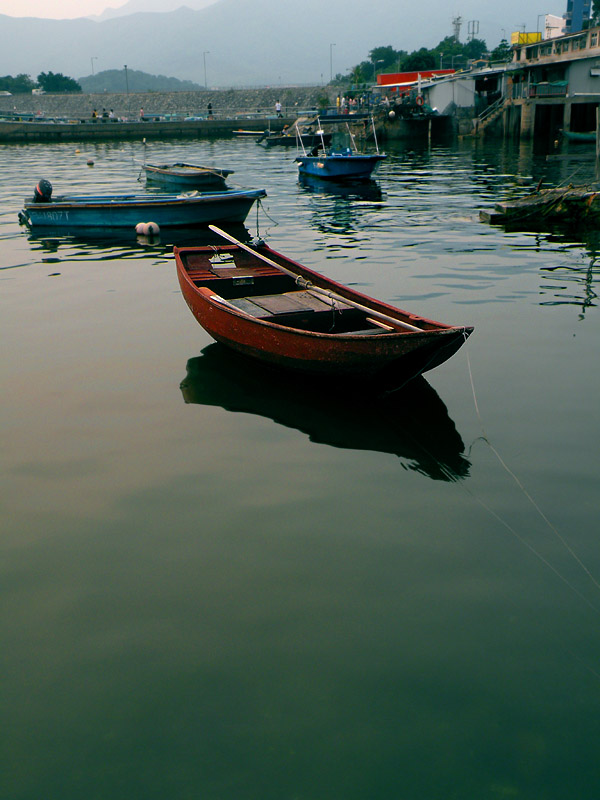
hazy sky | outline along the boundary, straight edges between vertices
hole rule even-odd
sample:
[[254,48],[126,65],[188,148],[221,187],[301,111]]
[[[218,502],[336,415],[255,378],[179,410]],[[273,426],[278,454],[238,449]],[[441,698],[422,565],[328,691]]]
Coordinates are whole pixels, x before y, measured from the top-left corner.
[[[443,31],[438,24],[430,43],[423,41],[427,46],[431,46],[445,35],[451,34],[451,19],[459,14],[463,16],[462,41],[467,39],[467,20],[481,21],[481,28],[475,33],[487,42],[493,48],[503,36],[510,39],[510,32],[517,30],[540,31],[540,21],[545,13],[564,14],[568,0],[554,0],[550,4],[542,5],[543,0],[536,0],[541,6],[521,0],[504,0],[500,3],[495,0],[455,0],[450,4],[445,0],[430,0],[425,5],[432,20],[439,22],[443,17],[444,23]],[[0,13],[16,17],[33,17],[57,19],[69,19],[101,14],[107,8],[122,8],[129,0],[0,0]],[[166,0],[165,11],[181,5],[197,8],[210,4],[211,0],[180,1]],[[421,14],[409,0],[398,0],[398,7],[405,6],[406,18],[410,25],[411,14]],[[146,10],[157,10],[159,3],[153,0]],[[288,0],[281,0],[285,3],[290,3],[290,13],[293,20],[293,4]],[[248,0],[249,8],[261,0]]]
[[127,0],[0,0],[0,13],[16,17],[31,17],[65,19],[101,14],[106,8],[117,8],[123,6]]

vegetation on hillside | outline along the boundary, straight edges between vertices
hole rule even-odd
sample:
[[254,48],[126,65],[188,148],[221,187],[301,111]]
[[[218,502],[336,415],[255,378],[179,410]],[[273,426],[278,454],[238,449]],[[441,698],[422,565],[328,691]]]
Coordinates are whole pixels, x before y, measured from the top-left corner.
[[34,90],[39,89],[45,92],[52,92],[56,93],[67,92],[82,92],[81,87],[77,81],[60,73],[54,73],[50,71],[47,73],[43,72],[38,75],[37,81],[33,81],[29,75],[24,74],[20,74],[15,77],[9,75],[0,77],[0,91],[9,92],[13,94],[30,93]]
[[77,79],[86,93],[100,93],[105,92],[112,93],[131,92],[135,93],[171,91],[198,91],[205,88],[191,81],[185,81],[160,75],[156,76],[132,69],[104,70],[94,75]]
[[46,73],[43,72],[38,75],[37,81],[40,88],[45,92],[57,93],[70,92],[81,92],[82,88],[80,84],[72,78],[65,76],[60,73],[54,73],[50,71]]
[[484,40],[473,38],[466,43],[462,43],[453,36],[448,36],[432,49],[423,47],[410,53],[403,50],[396,50],[390,45],[377,47],[369,52],[368,59],[351,68],[346,75],[338,74],[332,83],[338,84],[351,83],[355,85],[375,81],[377,73],[410,72],[421,70],[446,69],[462,69],[475,60],[486,58],[492,61],[509,61],[511,56],[511,49],[506,40],[502,40],[498,46],[490,53]]

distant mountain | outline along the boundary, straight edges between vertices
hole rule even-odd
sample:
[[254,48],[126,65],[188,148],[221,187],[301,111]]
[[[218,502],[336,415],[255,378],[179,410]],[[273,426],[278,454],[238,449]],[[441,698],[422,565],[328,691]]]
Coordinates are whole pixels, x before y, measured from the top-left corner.
[[201,90],[205,87],[190,81],[184,81],[174,78],[161,75],[152,75],[141,71],[128,69],[126,83],[123,69],[118,70],[107,70],[84,77],[78,78],[77,81],[85,93],[123,92],[124,88],[133,93],[154,92],[197,91]]
[[[278,0],[218,0],[198,11],[183,7],[167,13],[135,13],[101,21],[86,19],[56,20],[0,16],[2,43],[0,50],[0,75],[24,73],[35,77],[41,72],[51,71],[73,77],[96,71],[127,69],[171,76],[215,88],[328,83],[331,72],[346,74],[353,66],[366,59],[372,48],[389,45],[409,52],[422,46],[432,47],[452,32],[450,11],[435,14],[417,5],[401,8],[397,0],[371,0],[368,7],[345,0],[304,0],[299,6]],[[148,8],[158,0],[129,0],[128,8]],[[486,39],[487,33],[482,19],[479,36]],[[518,0],[505,0],[509,7]],[[461,0],[467,6],[476,0]],[[161,5],[176,0],[161,0]],[[189,3],[207,0],[182,0]]]
[[138,13],[164,13],[174,11],[182,7],[186,7],[192,10],[200,10],[214,4],[218,0],[131,0],[118,8],[109,8],[99,15],[88,18],[98,21],[102,21],[116,18]]

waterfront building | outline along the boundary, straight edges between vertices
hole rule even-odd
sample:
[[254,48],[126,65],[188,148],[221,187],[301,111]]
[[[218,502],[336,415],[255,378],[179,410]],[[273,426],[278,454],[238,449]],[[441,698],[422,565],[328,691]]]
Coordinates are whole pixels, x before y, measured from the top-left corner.
[[519,34],[514,38],[512,62],[479,66],[452,75],[438,76],[422,84],[421,88],[427,105],[438,110],[439,115],[452,118],[455,131],[462,135],[496,134],[511,137],[555,139],[562,132],[585,133],[596,129],[596,117],[600,104],[600,26],[543,40],[540,34]]

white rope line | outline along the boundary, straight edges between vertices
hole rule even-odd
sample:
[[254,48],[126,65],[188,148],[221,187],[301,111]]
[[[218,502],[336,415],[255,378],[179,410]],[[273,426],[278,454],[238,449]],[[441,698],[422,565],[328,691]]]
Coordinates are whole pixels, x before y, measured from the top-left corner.
[[[472,391],[476,413],[482,430],[484,440],[499,462],[504,469],[512,478],[517,485],[546,524],[581,568],[596,587],[600,590],[600,583],[594,576],[553,524],[548,518],[517,476],[507,465],[497,450],[492,444],[485,429],[478,405],[468,350],[466,351],[467,362]],[[510,528],[507,523],[502,522],[520,539],[517,533]],[[568,583],[558,572],[556,574]],[[550,566],[542,557],[536,554],[546,563]],[[524,540],[522,540],[526,545],[532,549]]]

